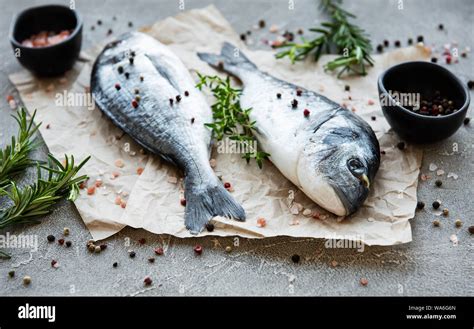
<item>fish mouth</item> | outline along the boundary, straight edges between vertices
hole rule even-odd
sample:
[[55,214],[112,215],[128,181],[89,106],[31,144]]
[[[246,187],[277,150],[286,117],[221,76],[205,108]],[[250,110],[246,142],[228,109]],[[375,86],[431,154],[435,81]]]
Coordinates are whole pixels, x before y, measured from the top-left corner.
[[350,189],[345,187],[338,186],[335,184],[331,184],[337,196],[338,196],[346,211],[346,214],[343,216],[348,216],[354,213],[359,209],[366,199],[369,193],[370,181],[365,174],[357,178],[360,180],[361,184],[355,188]]

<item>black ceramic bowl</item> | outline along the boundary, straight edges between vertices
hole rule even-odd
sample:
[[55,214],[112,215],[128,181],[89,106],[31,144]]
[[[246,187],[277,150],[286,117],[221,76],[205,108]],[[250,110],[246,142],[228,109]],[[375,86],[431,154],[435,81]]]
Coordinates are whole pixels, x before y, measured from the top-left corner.
[[[378,89],[383,112],[387,120],[395,132],[404,140],[415,143],[429,143],[439,141],[453,135],[462,124],[467,112],[470,100],[469,92],[466,85],[461,82],[456,76],[442,66],[429,62],[414,61],[399,64],[391,67],[381,74],[378,80]],[[432,98],[438,90],[441,95],[453,101],[456,111],[448,115],[436,116],[429,116],[416,113],[402,106],[408,106],[404,103],[397,104],[391,94],[395,91],[402,93],[419,93],[421,97]]]
[[[72,68],[79,55],[82,41],[82,20],[77,11],[73,10],[68,7],[59,5],[47,5],[27,9],[15,16],[12,22],[9,36],[15,55],[23,66],[40,76],[52,76],[59,75]],[[59,32],[63,30],[68,30],[72,31],[68,38],[56,44],[48,46],[36,48],[23,46],[21,42],[42,31]]]

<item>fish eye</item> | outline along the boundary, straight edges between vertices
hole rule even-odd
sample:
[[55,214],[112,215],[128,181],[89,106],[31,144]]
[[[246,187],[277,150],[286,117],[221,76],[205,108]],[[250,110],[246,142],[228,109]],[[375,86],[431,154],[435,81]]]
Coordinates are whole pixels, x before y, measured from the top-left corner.
[[354,174],[361,174],[363,173],[363,169],[364,167],[362,163],[359,159],[355,158],[351,158],[353,159],[349,159],[347,163],[349,170]]

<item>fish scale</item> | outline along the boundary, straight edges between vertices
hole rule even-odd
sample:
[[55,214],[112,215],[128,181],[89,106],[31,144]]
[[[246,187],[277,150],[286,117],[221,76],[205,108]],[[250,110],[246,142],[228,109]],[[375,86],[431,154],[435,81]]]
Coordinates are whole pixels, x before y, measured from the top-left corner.
[[[225,42],[220,54],[198,53],[200,59],[239,78],[243,84],[243,91],[239,101],[242,108],[251,108],[250,119],[256,122],[256,136],[259,148],[268,153],[273,164],[291,181],[309,197],[323,208],[339,216],[347,216],[358,210],[368,196],[370,185],[378,170],[380,162],[380,149],[376,136],[368,124],[358,116],[325,97],[314,92],[276,78],[267,73],[261,72],[237,47]],[[304,108],[310,111],[308,116],[304,116]],[[292,100],[297,100],[297,107],[292,106]],[[301,95],[297,96],[297,90],[301,90]],[[281,93],[281,98],[276,97]]]
[[[185,212],[185,224],[192,234],[200,233],[207,222],[215,216],[222,216],[241,220],[245,220],[245,211],[232,197],[214,173],[209,163],[209,147],[211,139],[211,131],[203,125],[212,121],[212,112],[200,91],[195,88],[195,84],[184,64],[166,47],[151,37],[139,32],[123,34],[115,41],[107,45],[95,61],[91,76],[91,91],[98,107],[115,124],[146,149],[180,168],[185,176],[184,180],[186,205]],[[132,102],[136,96],[134,89],[139,88],[138,106],[134,109]],[[115,83],[120,83],[120,91],[115,88]],[[179,94],[182,99],[179,103],[176,98]],[[189,96],[184,96],[184,91],[189,91]],[[123,72],[119,73],[119,66],[123,67]],[[128,58],[133,57],[133,64]]]

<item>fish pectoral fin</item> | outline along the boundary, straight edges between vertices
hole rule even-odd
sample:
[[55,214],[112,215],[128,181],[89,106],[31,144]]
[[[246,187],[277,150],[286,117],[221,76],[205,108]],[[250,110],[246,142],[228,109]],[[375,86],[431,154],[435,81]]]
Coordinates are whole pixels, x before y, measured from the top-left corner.
[[207,223],[215,216],[220,216],[234,219],[240,221],[244,221],[246,216],[244,210],[241,205],[237,203],[227,190],[223,187],[222,183],[215,178],[205,186],[193,186],[192,177],[186,177],[185,186],[185,197],[186,201],[185,220],[186,227],[192,235],[199,234]]

